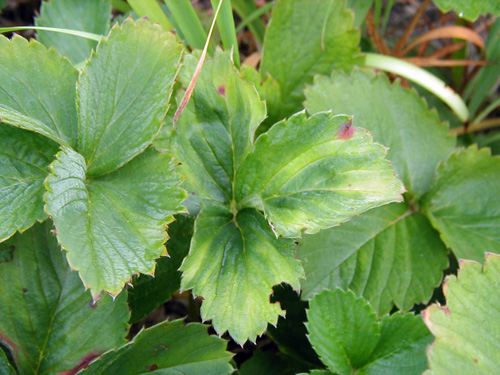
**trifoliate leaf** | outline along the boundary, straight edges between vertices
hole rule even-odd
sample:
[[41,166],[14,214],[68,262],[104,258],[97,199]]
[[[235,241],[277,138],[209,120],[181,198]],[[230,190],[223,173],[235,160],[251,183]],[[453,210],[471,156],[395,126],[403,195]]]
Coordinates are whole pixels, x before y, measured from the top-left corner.
[[272,19],[267,29],[261,66],[262,77],[265,78],[267,73],[277,80],[281,89],[282,106],[280,113],[270,115],[275,121],[280,120],[302,109],[302,103],[304,99],[303,90],[306,84],[312,83],[314,76],[318,74],[329,74],[336,68],[349,71],[355,64],[361,62],[358,58],[359,31],[353,28],[353,12],[346,8],[345,0],[279,0],[274,7]]
[[88,62],[81,75],[78,86],[78,98],[79,134],[78,151],[84,156],[87,166],[88,174],[95,176],[115,170],[146,149],[159,131],[167,110],[168,101],[176,74],[182,48],[176,41],[175,36],[168,32],[164,32],[159,25],[154,25],[145,20],[134,21],[128,20],[120,27],[117,23],[108,36],[100,42],[96,52]]
[[78,73],[71,65],[69,61],[63,58],[54,50],[49,50],[36,41],[30,41],[15,35],[11,41],[0,35],[0,119],[6,123],[42,134],[65,146],[75,147],[77,143],[77,121],[75,99],[75,89]]
[[386,149],[382,146],[373,142],[370,134],[363,129],[353,127],[349,117],[343,115],[335,116],[331,113],[320,113],[309,118],[303,112],[293,116],[288,120],[277,124],[257,139],[253,152],[246,158],[238,172],[236,184],[236,199],[240,207],[252,207],[262,210],[277,232],[286,237],[300,237],[303,230],[307,233],[314,233],[322,229],[337,225],[368,209],[388,203],[401,200],[403,189],[401,182],[396,178],[391,164],[385,159]]
[[173,171],[170,156],[158,153],[151,148],[115,172],[99,177],[90,178],[86,176],[86,166],[83,157],[70,149],[65,148],[58,155],[57,159],[51,166],[51,173],[47,179],[46,210],[54,220],[59,241],[68,252],[67,257],[72,268],[78,270],[86,286],[91,289],[93,295],[97,296],[103,290],[116,295],[135,273],[154,273],[155,258],[166,254],[165,243],[167,236],[165,230],[166,224],[173,220],[173,215],[182,210],[180,203],[184,200],[185,194],[179,187],[181,178]]
[[500,279],[500,256],[495,254],[487,254],[484,267],[476,262],[468,261],[461,261],[458,276],[450,276],[443,286],[443,290],[447,301],[446,306],[432,305],[424,311],[424,320],[430,330],[436,338],[428,352],[430,370],[425,374],[432,375],[446,375],[450,374],[459,375],[487,375],[500,373],[500,300],[498,290]]
[[22,234],[17,234],[5,243],[15,248],[12,262],[0,263],[0,343],[10,350],[20,374],[74,374],[103,353],[124,344],[129,313],[126,303],[126,294],[122,293],[114,300],[109,296],[105,296],[94,304],[90,292],[85,290],[77,273],[70,270],[64,255],[51,231],[51,227],[48,223],[38,224]]
[[464,18],[470,21],[473,21],[479,17],[479,15],[485,14],[489,13],[495,15],[500,15],[500,2],[497,0],[476,0],[472,1],[468,0],[436,0],[435,3],[443,12],[447,12],[453,10],[462,18]]
[[232,355],[225,351],[226,341],[214,336],[208,336],[207,331],[207,326],[195,323],[184,325],[181,320],[170,322],[164,322],[140,332],[131,342],[117,350],[109,352],[91,364],[89,368],[79,373],[81,375],[92,375],[113,374],[128,375],[147,374],[176,375],[180,374],[189,375],[224,375],[232,373],[233,369],[229,363]]
[[[196,198],[213,200],[229,205],[233,198],[233,187],[235,175],[243,159],[251,149],[255,130],[265,116],[265,106],[253,87],[243,81],[232,64],[230,54],[217,51],[216,58],[206,61],[199,77],[191,100],[180,117],[176,126],[175,142],[176,154],[182,163],[180,170],[186,178],[185,185],[188,192]],[[182,82],[187,88],[197,61],[191,56],[186,56],[185,66],[180,76]]]
[[299,279],[302,275],[302,269],[299,263],[293,259],[293,241],[276,237],[260,213],[252,209],[246,209],[238,212],[236,216],[224,207],[211,206],[204,209],[196,220],[194,233],[189,254],[181,266],[183,274],[181,289],[193,289],[193,293],[204,298],[201,310],[203,320],[211,320],[216,330],[221,334],[228,330],[234,340],[242,344],[248,339],[255,341],[256,337],[264,332],[268,322],[276,324],[279,315],[284,313],[278,304],[270,304],[269,299],[273,286],[283,282],[291,284],[297,290],[299,286]]
[[475,260],[479,262],[483,261],[485,252],[498,252],[500,248],[500,157],[491,157],[489,149],[478,150],[476,146],[472,146],[467,149],[460,149],[449,157],[439,168],[431,189],[424,197],[422,206],[434,226],[441,234],[442,239],[452,250],[458,258]]
[[29,131],[5,125],[0,123],[0,218],[0,242],[10,237],[17,231],[23,231],[32,226],[35,222],[44,220],[47,216],[43,209],[43,195],[45,191],[43,183],[49,172],[48,167],[58,150],[57,144],[44,137]]
[[332,372],[344,375],[356,374],[365,375],[385,374],[390,375],[420,375],[427,367],[425,352],[426,346],[432,341],[432,336],[425,326],[420,316],[409,314],[403,315],[399,313],[384,317],[380,323],[370,306],[364,299],[358,298],[350,291],[345,292],[338,289],[334,291],[326,290],[316,296],[311,300],[308,312],[308,322],[309,338],[315,349],[324,363]]
[[[52,0],[41,3],[40,16],[35,18],[35,22],[36,26],[53,27],[88,32],[100,35],[105,35],[108,31],[111,15],[112,6],[110,2],[103,0]],[[96,48],[97,42],[89,39],[67,35],[61,33],[39,30],[37,33],[37,39],[42,43],[48,47],[53,46],[63,55],[75,64],[83,62],[90,57],[91,50]]]
[[311,235],[306,235],[301,239],[296,255],[303,263],[307,279],[302,280],[303,297],[309,299],[324,289],[349,289],[368,300],[379,316],[386,315],[395,305],[401,310],[409,310],[416,303],[427,302],[442,279],[442,272],[448,266],[447,250],[427,218],[420,213],[414,211],[405,203],[389,205],[371,210],[345,224]]
[[157,259],[154,276],[150,275],[141,275],[133,280],[132,287],[128,289],[128,303],[132,313],[130,322],[134,323],[145,318],[146,316],[166,301],[180,288],[181,274],[178,270],[183,260],[188,253],[194,225],[194,219],[190,216],[181,214],[176,216],[174,221],[168,227],[169,238],[166,245],[169,257],[161,257]]
[[429,111],[425,103],[414,91],[405,89],[398,83],[391,84],[384,74],[375,75],[368,71],[354,69],[350,76],[340,72],[334,72],[331,77],[317,77],[313,86],[304,91],[307,98],[305,105],[309,113],[331,110],[335,113],[345,113],[354,116],[355,124],[372,132],[375,141],[389,147],[387,158],[392,161],[399,177],[412,197],[418,198],[429,189],[438,163],[446,158],[452,151],[456,140],[447,134],[447,126],[440,122],[437,111]]

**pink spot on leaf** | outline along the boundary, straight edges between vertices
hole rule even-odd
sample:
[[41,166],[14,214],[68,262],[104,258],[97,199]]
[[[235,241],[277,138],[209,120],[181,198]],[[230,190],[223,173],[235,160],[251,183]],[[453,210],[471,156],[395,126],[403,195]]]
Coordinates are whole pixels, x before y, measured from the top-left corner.
[[351,138],[353,135],[355,130],[352,126],[352,120],[349,121],[341,126],[337,133],[337,137],[340,139],[345,140]]
[[100,356],[100,354],[90,353],[85,356],[82,359],[78,365],[74,368],[70,370],[61,373],[61,375],[73,375],[77,374],[80,370],[88,368],[91,362]]
[[225,96],[225,89],[224,85],[221,85],[217,90],[220,95]]

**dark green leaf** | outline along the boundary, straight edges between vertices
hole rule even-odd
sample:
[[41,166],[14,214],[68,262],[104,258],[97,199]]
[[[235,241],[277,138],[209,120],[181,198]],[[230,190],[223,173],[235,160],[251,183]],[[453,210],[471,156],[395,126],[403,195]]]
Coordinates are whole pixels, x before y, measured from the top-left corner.
[[114,301],[110,296],[105,296],[96,303],[92,302],[91,293],[85,290],[76,272],[71,271],[54,235],[50,231],[50,224],[39,224],[22,234],[17,234],[3,245],[13,246],[14,256],[12,262],[0,263],[0,340],[12,353],[16,364],[21,374],[72,374],[103,353],[124,343],[129,316],[125,293],[120,294]]
[[297,251],[297,257],[302,260],[306,274],[306,279],[302,281],[303,297],[310,299],[324,289],[349,289],[368,300],[379,316],[386,315],[395,305],[401,310],[409,310],[416,303],[427,302],[442,279],[442,272],[448,266],[447,249],[425,216],[410,209],[406,203],[389,205],[369,211],[345,224],[321,232],[317,234],[303,236]]
[[[35,18],[35,22],[36,26],[52,27],[82,31],[88,32],[100,35],[106,35],[109,28],[111,13],[111,5],[109,1],[103,0],[53,0],[41,2],[40,16]],[[87,39],[79,37],[66,35],[54,32],[40,30],[37,34],[37,39],[47,47],[54,46],[62,55],[67,57],[74,64],[78,64],[90,57],[91,50],[96,48],[97,42]]]
[[181,274],[178,270],[182,261],[188,253],[191,239],[193,232],[194,221],[191,216],[183,215],[177,215],[172,223],[168,226],[169,239],[166,245],[169,257],[162,257],[157,259],[155,272],[153,277],[149,275],[143,275],[133,279],[133,287],[129,289],[128,296],[128,302],[132,311],[131,322],[133,323],[140,320],[170,298],[172,294],[180,288]]
[[17,375],[17,373],[13,367],[11,366],[5,353],[0,346],[0,375]]
[[475,260],[479,262],[484,261],[484,252],[498,252],[500,248],[500,157],[492,157],[489,149],[478,150],[476,146],[472,146],[467,149],[460,149],[451,155],[449,159],[440,165],[431,190],[424,196],[422,208],[426,213],[434,227],[439,231],[443,240],[452,250],[458,258]]
[[359,31],[352,28],[353,22],[353,12],[347,9],[345,0],[278,0],[273,9],[273,16],[270,24],[267,29],[261,66],[262,77],[265,78],[268,73],[277,80],[281,88],[282,107],[279,113],[270,115],[277,121],[302,109],[301,103],[304,99],[303,89],[307,83],[312,83],[314,76],[318,74],[329,74],[336,68],[348,71],[357,63],[361,62],[358,57]]
[[49,172],[48,167],[58,150],[57,144],[44,137],[29,131],[5,125],[0,123],[0,218],[0,242],[10,237],[17,231],[22,231],[28,229],[37,221],[42,221],[48,216],[43,210],[43,194],[45,190],[43,183]]
[[204,325],[194,323],[184,326],[182,321],[164,322],[140,332],[131,342],[117,350],[109,352],[91,364],[89,368],[79,373],[79,375],[101,375],[105,374],[136,375],[140,374],[177,375],[223,375],[230,374],[233,370],[229,362],[232,355],[225,351],[226,341],[214,336],[209,336]]
[[409,314],[404,315],[397,313],[385,317],[378,324],[376,315],[366,301],[361,298],[357,298],[351,291],[346,292],[339,289],[333,291],[326,290],[316,296],[311,300],[308,312],[308,322],[309,338],[311,342],[323,361],[331,371],[344,375],[356,374],[365,375],[420,375],[427,367],[425,352],[427,346],[432,340],[432,336],[425,326],[420,316]]

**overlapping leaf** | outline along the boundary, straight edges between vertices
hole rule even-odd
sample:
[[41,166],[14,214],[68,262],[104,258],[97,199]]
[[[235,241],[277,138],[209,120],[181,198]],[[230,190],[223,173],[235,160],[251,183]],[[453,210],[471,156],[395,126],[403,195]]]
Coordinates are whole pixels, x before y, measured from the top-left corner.
[[[41,3],[40,16],[35,18],[35,22],[36,26],[52,27],[82,31],[88,32],[100,35],[106,35],[108,31],[111,15],[111,3],[105,0],[52,0]],[[36,38],[47,47],[54,46],[62,55],[67,57],[75,64],[81,63],[90,57],[91,50],[96,48],[97,42],[89,39],[48,31],[39,30]]]
[[155,258],[166,254],[165,244],[166,238],[165,225],[173,220],[173,215],[183,209],[179,206],[186,194],[179,188],[180,177],[174,173],[170,156],[149,149],[118,170],[100,177],[87,178],[85,161],[81,155],[69,149],[63,149],[51,167],[52,172],[47,179],[46,210],[53,218],[61,245],[68,250],[67,258],[72,267],[79,271],[82,279],[95,297],[103,290],[116,295],[135,273],[154,273]]
[[478,150],[476,146],[472,146],[467,149],[461,149],[451,155],[449,159],[440,166],[431,189],[423,199],[423,209],[429,217],[434,227],[438,229],[444,242],[449,246],[458,258],[475,260],[480,262],[484,261],[484,252],[498,252],[500,245],[500,157],[492,157],[489,149]]
[[49,172],[48,167],[57,151],[57,144],[46,138],[37,134],[0,123],[0,218],[0,242],[10,237],[17,231],[22,231],[27,229],[37,221],[43,221],[47,216],[43,209],[44,204],[42,197],[45,190],[43,183]]
[[358,60],[359,31],[353,29],[353,13],[346,8],[345,0],[279,0],[273,8],[273,16],[270,24],[267,29],[261,66],[262,77],[265,78],[268,73],[279,82],[281,90],[282,107],[279,113],[270,116],[276,121],[301,110],[301,104],[304,98],[303,91],[307,83],[312,83],[315,74],[330,74],[334,68],[350,70]]
[[129,20],[121,27],[115,25],[108,37],[99,44],[97,51],[88,62],[81,75],[78,87],[78,150],[85,158],[89,176],[112,172],[146,149],[160,129],[162,121],[165,116],[182,49],[181,45],[177,43],[174,35],[162,31],[159,25],[153,25],[145,20],[140,20],[136,23]]
[[170,224],[168,228],[169,238],[166,245],[169,257],[162,257],[157,259],[154,276],[148,275],[141,275],[133,280],[132,286],[128,291],[128,303],[132,313],[130,322],[134,323],[145,318],[146,316],[167,300],[180,288],[181,274],[179,268],[183,260],[188,253],[193,230],[194,219],[190,216],[181,214],[175,217],[175,221]]
[[401,310],[408,310],[416,303],[427,302],[442,279],[442,272],[448,265],[447,251],[438,234],[432,227],[428,220],[421,213],[413,212],[406,203],[389,205],[372,210],[340,226],[326,230],[314,235],[306,235],[301,239],[297,252],[297,257],[302,260],[307,277],[302,283],[303,292],[302,296],[309,300],[324,289],[334,289],[338,287],[351,290],[368,300],[379,316],[383,316],[393,308],[394,304]]
[[77,143],[77,121],[75,101],[75,89],[78,73],[67,60],[63,58],[54,50],[48,50],[42,45],[35,41],[30,41],[15,35],[11,41],[0,35],[0,118],[6,123],[22,128],[34,131],[44,135],[63,145],[75,147]]
[[224,375],[232,373],[233,369],[229,363],[232,355],[225,351],[226,341],[214,336],[208,336],[206,326],[194,323],[184,326],[182,321],[164,322],[140,332],[131,342],[117,350],[109,352],[91,364],[89,368],[78,374],[85,375],[118,374],[123,375],[150,374],[175,375],[179,374],[190,375]]
[[254,209],[241,210],[236,216],[224,207],[211,206],[204,209],[197,219],[189,255],[182,264],[183,277],[181,287],[185,289],[193,288],[194,294],[205,297],[201,310],[202,316],[206,320],[211,319],[216,330],[221,333],[227,330],[237,342],[244,343],[248,338],[252,341],[265,330],[268,321],[275,324],[281,311],[279,304],[269,304],[269,296],[272,292],[272,286],[285,282],[291,284],[295,289],[299,288],[299,279],[302,275],[302,269],[298,261],[293,259],[293,241],[276,237],[267,224],[263,216]]
[[435,0],[436,5],[443,11],[446,12],[452,10],[456,11],[460,16],[470,21],[474,21],[480,15],[490,13],[494,15],[500,15],[500,3],[496,0],[478,0],[474,1],[466,0]]
[[[206,62],[190,101],[178,122],[175,137],[176,153],[183,162],[179,169],[186,178],[185,186],[190,194],[201,199],[207,199],[229,205],[233,198],[234,177],[243,159],[251,149],[255,131],[265,116],[265,105],[261,102],[256,90],[240,78],[231,61],[229,54],[218,51],[216,59]],[[197,65],[193,56],[186,56],[185,66],[180,75],[182,83],[187,86]]]
[[431,305],[424,313],[424,319],[428,327],[436,338],[428,352],[430,370],[425,374],[432,375],[446,375],[450,374],[463,375],[486,375],[500,373],[500,300],[498,290],[498,286],[500,282],[500,256],[495,254],[487,254],[485,267],[475,262],[467,261],[461,261],[458,276],[451,276],[443,286],[443,290],[447,300],[446,306]]
[[13,258],[7,262],[0,262],[0,338],[0,342],[9,349],[21,374],[75,373],[101,354],[124,343],[129,315],[125,294],[121,294],[114,300],[107,295],[94,304],[90,292],[85,290],[76,272],[71,271],[54,235],[50,233],[51,225],[46,223],[39,224],[22,234],[18,234],[1,245],[13,248]]
[[17,375],[16,371],[15,370],[9,362],[7,357],[4,351],[0,347],[0,375]]
[[384,317],[378,324],[376,315],[366,301],[361,298],[357,298],[352,292],[346,292],[339,289],[333,291],[327,290],[316,296],[311,300],[308,312],[308,321],[309,339],[325,364],[332,372],[344,375],[355,374],[368,375],[383,374],[398,375],[420,375],[427,367],[425,349],[432,339],[432,336],[423,323],[421,317],[410,314],[403,315],[399,313]]
[[451,152],[455,144],[455,139],[447,135],[447,128],[439,119],[437,112],[429,111],[424,101],[413,91],[402,88],[399,83],[391,84],[386,76],[381,74],[375,76],[370,72],[354,69],[350,75],[340,72],[334,72],[331,77],[317,77],[314,85],[305,91],[307,100],[305,105],[310,114],[331,109],[334,113],[345,113],[353,115],[356,124],[372,132],[375,141],[389,147],[387,156],[393,163],[399,177],[412,197],[417,199],[429,189],[438,163],[446,158]]
[[396,179],[391,165],[384,157],[387,151],[383,146],[373,143],[370,134],[363,129],[353,127],[349,116],[334,116],[331,112],[318,114],[309,118],[302,112],[283,122],[276,124],[266,133],[259,137],[252,152],[245,160],[238,172],[236,183],[236,199],[242,207],[253,207],[263,211],[277,233],[286,237],[300,237],[302,230],[311,233],[337,225],[364,211],[390,202],[399,201],[404,190],[400,181]]

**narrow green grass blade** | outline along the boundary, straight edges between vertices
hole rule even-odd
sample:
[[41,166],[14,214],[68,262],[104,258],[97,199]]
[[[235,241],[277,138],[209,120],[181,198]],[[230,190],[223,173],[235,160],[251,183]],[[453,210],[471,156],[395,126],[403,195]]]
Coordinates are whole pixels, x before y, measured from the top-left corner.
[[160,24],[165,31],[169,31],[173,29],[172,25],[167,17],[156,0],[130,0],[128,1],[132,8],[138,15],[139,17],[143,17],[147,16],[151,22]]
[[257,8],[253,2],[249,2],[244,0],[232,0],[233,7],[238,14],[242,18],[242,22],[238,25],[236,29],[236,34],[245,27],[248,26],[250,30],[259,43],[262,45],[265,33],[265,28],[260,17],[267,12],[271,10],[274,5],[274,2],[270,2],[259,8]]
[[80,31],[67,29],[47,27],[27,26],[17,26],[15,27],[4,27],[0,28],[0,33],[4,33],[16,31],[27,30],[38,30],[51,31],[70,35],[77,36],[91,40],[100,41],[103,35],[99,35],[91,33]]
[[217,20],[217,24],[221,37],[224,48],[229,51],[233,50],[232,54],[233,60],[236,66],[239,67],[240,63],[240,59],[239,52],[232,7],[231,4],[231,0],[215,0],[211,0],[211,2],[213,9],[217,9],[218,5],[222,1],[222,5],[221,9],[220,14]]
[[431,92],[445,102],[454,112],[460,120],[464,122],[469,119],[469,112],[462,98],[447,85],[437,77],[423,69],[411,63],[389,56],[381,55],[373,53],[365,53],[365,66],[378,69],[399,75],[423,87]]
[[[189,0],[165,0],[165,3],[172,14],[172,15],[182,34],[186,39],[187,44],[194,49],[203,49],[207,38],[207,34],[194,10],[193,6]],[[213,49],[209,49],[209,54],[213,56]]]

